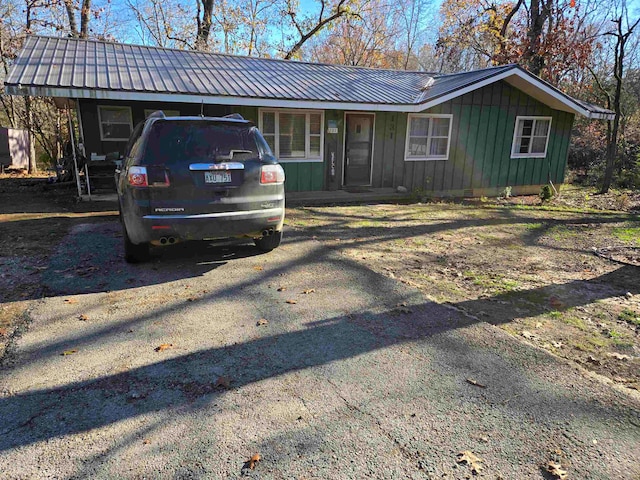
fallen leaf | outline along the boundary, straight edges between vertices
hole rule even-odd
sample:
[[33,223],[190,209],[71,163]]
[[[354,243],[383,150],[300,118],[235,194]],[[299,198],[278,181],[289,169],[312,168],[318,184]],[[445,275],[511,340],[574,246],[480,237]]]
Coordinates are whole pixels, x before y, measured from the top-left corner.
[[598,359],[591,355],[589,355],[587,359],[587,361],[596,365],[600,365],[602,363]]
[[293,300],[289,299],[291,300],[286,300],[286,303],[289,304],[297,304],[297,301],[295,300]]
[[267,325],[268,323],[269,322],[265,319],[261,319],[257,321],[256,325],[259,326]]
[[565,305],[559,298],[555,297],[551,297],[549,301],[550,305],[556,309],[560,309],[565,307]]
[[618,360],[628,360],[634,358],[628,355],[622,354],[615,352],[609,352],[605,354]]
[[69,349],[71,350],[66,350],[61,353],[60,355],[63,356],[71,355],[76,353],[79,351],[76,349]]
[[255,269],[253,270],[259,271],[263,271],[263,267],[258,265],[253,267]]
[[540,322],[538,322],[535,324],[535,328],[538,329],[542,327],[544,325]]
[[467,378],[466,380],[469,384],[482,388],[486,388],[486,385],[481,384],[477,382],[477,381],[473,379]]
[[89,317],[84,314],[80,314],[78,317],[79,320],[82,321],[87,321]]
[[64,302],[68,304],[75,304],[79,302],[77,300],[73,298],[68,298],[70,299],[65,299]]
[[228,377],[220,376],[216,381],[215,385],[216,389],[217,387],[221,387],[227,389],[231,388],[230,387],[231,381]]
[[173,344],[167,343],[160,345],[154,349],[157,352],[161,352],[165,350],[169,349],[173,347]]
[[482,459],[478,457],[470,451],[464,451],[457,454],[457,463],[466,464],[470,466],[473,474],[479,474],[482,469],[480,462],[482,462]]
[[282,286],[278,288],[277,291],[280,292],[285,291],[286,289],[286,287]]
[[546,469],[552,475],[556,478],[562,480],[566,479],[568,477],[568,473],[567,471],[562,469],[561,464],[551,461],[549,461],[549,462]]
[[256,464],[261,460],[261,458],[260,454],[255,454],[249,459],[248,464],[248,468],[252,470],[255,469]]
[[0,336],[3,336],[1,337],[7,336],[8,330],[5,328],[0,328]]
[[146,445],[150,443],[150,441],[146,439],[144,439],[142,443]]
[[315,293],[315,289],[311,288],[313,289],[306,289],[302,291],[302,294],[306,294]]

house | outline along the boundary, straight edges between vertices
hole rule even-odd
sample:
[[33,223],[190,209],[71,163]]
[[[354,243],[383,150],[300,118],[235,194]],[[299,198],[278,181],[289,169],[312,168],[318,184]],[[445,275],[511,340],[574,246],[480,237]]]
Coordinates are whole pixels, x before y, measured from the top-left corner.
[[498,195],[508,186],[514,194],[538,193],[542,184],[563,182],[572,126],[576,114],[595,119],[610,119],[610,111],[576,100],[514,64],[455,74],[397,71],[236,56],[68,38],[29,36],[5,82],[7,94],[50,96],[62,104],[72,102],[78,114],[81,138],[88,156],[95,161],[112,152],[123,152],[132,128],[154,110],[164,110],[166,114],[220,116],[236,112],[256,123],[286,170],[288,191],[334,190],[355,187],[402,187],[435,196]]

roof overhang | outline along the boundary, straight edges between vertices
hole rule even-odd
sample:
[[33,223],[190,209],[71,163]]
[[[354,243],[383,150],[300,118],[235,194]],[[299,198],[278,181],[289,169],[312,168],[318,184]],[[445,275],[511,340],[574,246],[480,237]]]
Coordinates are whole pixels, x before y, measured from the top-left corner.
[[75,88],[67,88],[15,85],[5,85],[5,92],[10,95],[24,95],[78,99],[117,100],[122,101],[149,101],[156,102],[206,104],[265,107],[270,108],[285,108],[347,110],[403,112],[421,111],[414,104],[394,104],[364,103],[285,99],[264,98],[259,97],[221,96],[151,92],[121,91]]
[[612,120],[616,114],[591,111],[575,101],[570,97],[537,77],[517,66],[480,81],[453,91],[435,99],[430,100],[420,105],[420,111],[426,110],[440,104],[498,81],[502,80],[548,106],[553,109],[581,115],[590,119],[597,119]]
[[419,113],[475,90],[502,80],[553,109],[578,114],[590,119],[601,119],[610,120],[614,118],[613,112],[591,111],[567,95],[516,65],[480,81],[472,83],[422,103],[418,104],[357,103],[351,102],[232,96],[185,94],[80,88],[50,87],[27,85],[5,85],[5,92],[10,95],[27,95],[59,98],[61,103],[63,99],[86,99],[132,101],[141,101],[248,106],[272,108],[287,108],[394,112]]

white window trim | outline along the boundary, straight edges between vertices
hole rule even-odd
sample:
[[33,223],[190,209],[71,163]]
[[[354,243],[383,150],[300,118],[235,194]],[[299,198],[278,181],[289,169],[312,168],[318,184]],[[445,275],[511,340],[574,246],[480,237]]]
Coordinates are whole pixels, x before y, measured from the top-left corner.
[[[264,136],[263,127],[263,113],[270,113],[272,112],[276,114],[275,128],[274,139],[274,153],[280,163],[322,163],[324,158],[324,111],[322,110],[281,109],[266,108],[258,110],[258,127]],[[279,155],[279,113],[306,114],[305,127],[305,157],[293,158],[281,158]],[[320,114],[320,154],[318,157],[310,155],[310,127],[309,114]]]
[[[101,113],[102,109],[119,109],[124,110],[125,108],[128,112],[130,132],[133,132],[133,125],[132,112],[131,107],[124,106],[106,105],[98,105],[98,113],[99,127],[100,137],[101,141],[116,141],[120,142],[129,140],[129,137],[125,138],[105,138],[103,131],[102,115]],[[124,124],[123,122],[120,124]]]
[[[440,161],[449,159],[451,136],[453,121],[453,114],[408,114],[407,123],[405,143],[405,148],[404,161]],[[449,118],[449,129],[448,133],[446,154],[442,156],[409,157],[409,152],[410,132],[411,120],[414,118]],[[427,151],[429,151],[430,144],[428,139],[427,148]],[[430,139],[430,131],[426,138]],[[430,121],[430,130],[432,129],[432,124]]]
[[[511,159],[526,158],[545,158],[547,154],[549,140],[551,135],[552,117],[548,116],[517,116],[515,121],[513,139],[512,138]],[[521,120],[534,120],[534,123],[532,127],[532,134],[535,130],[535,120],[549,120],[549,128],[546,139],[544,153],[520,153],[516,152],[516,141],[518,134],[518,125]],[[529,150],[532,146],[533,142],[531,141],[529,145]]]

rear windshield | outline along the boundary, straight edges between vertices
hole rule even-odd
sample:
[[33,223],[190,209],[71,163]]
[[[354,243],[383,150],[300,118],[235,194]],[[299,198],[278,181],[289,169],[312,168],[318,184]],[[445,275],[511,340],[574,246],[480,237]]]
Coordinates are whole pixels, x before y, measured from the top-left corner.
[[141,165],[166,164],[175,164],[223,161],[233,160],[238,161],[259,157],[259,153],[254,134],[251,126],[212,122],[159,120],[154,123],[148,137],[144,154],[141,160]]

